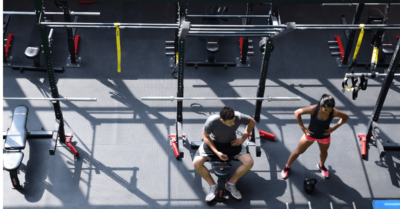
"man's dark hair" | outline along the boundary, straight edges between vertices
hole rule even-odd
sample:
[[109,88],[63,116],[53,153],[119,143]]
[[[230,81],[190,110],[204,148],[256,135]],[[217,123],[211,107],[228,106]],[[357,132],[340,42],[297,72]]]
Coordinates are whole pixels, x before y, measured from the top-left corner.
[[331,108],[335,107],[335,102],[334,98],[331,95],[325,94],[324,93],[320,101],[320,105],[323,107],[327,107]]
[[235,116],[235,114],[233,108],[232,108],[228,106],[224,106],[220,111],[220,118],[224,120],[224,121],[233,119]]

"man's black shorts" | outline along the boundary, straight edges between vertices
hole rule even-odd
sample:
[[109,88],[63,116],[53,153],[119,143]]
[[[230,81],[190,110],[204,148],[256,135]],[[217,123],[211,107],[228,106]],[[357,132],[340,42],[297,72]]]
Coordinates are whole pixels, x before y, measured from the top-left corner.
[[[227,155],[231,159],[236,159],[241,155],[249,153],[247,148],[243,144],[239,146],[233,146],[229,143],[218,143],[214,142],[215,147],[216,145],[217,150]],[[202,156],[206,158],[210,161],[217,160],[219,160],[219,158],[211,149],[207,144],[203,142],[196,152],[195,157],[198,156]]]

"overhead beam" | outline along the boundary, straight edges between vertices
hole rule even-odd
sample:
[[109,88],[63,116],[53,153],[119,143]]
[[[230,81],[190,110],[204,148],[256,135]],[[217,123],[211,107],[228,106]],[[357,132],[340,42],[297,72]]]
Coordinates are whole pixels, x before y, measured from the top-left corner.
[[[13,11],[3,11],[3,15],[36,15],[36,13],[35,12],[31,12]],[[99,16],[100,14],[100,12],[78,12],[70,11],[70,14],[73,15],[78,15],[95,16]],[[46,15],[63,15],[63,12],[45,12]]]
[[175,97],[172,96],[168,97],[141,97],[141,100],[152,100],[163,101],[168,100],[172,101],[176,100],[180,101],[185,100],[259,100],[278,101],[300,101],[301,97],[269,97],[271,96],[265,97]]
[[38,98],[32,97],[3,97],[3,100],[46,100],[63,101],[97,101],[97,98],[74,98],[70,97],[56,98],[46,98],[36,97]]
[[[302,3],[315,3],[317,4],[330,3],[375,3],[378,1],[376,0],[186,0],[186,3],[270,3],[274,2],[280,4]],[[164,3],[173,2],[179,2],[179,0],[96,0],[96,2],[148,2],[155,3],[160,2],[158,3],[166,2]],[[379,0],[380,3],[397,3],[400,1],[388,0]],[[81,1],[79,0],[66,0],[69,1]],[[47,1],[55,1],[53,0],[44,0]]]

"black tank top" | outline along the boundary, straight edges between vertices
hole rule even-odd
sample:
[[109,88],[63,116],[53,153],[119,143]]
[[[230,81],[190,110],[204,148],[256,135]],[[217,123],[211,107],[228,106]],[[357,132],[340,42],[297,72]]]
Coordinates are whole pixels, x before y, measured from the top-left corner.
[[324,139],[329,137],[331,135],[323,135],[323,134],[330,126],[330,124],[333,118],[333,110],[331,111],[327,120],[324,120],[318,119],[318,113],[320,106],[319,102],[316,106],[316,108],[313,115],[311,115],[311,118],[310,123],[308,128],[310,132],[313,132],[313,134],[311,134],[311,137],[317,139]]

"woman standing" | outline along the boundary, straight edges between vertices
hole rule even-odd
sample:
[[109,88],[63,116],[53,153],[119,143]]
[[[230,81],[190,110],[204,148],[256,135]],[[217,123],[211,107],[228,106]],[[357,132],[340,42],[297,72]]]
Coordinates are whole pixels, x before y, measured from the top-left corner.
[[[316,165],[320,170],[323,177],[325,178],[329,178],[329,173],[324,164],[328,155],[327,151],[329,147],[331,139],[330,134],[346,122],[349,117],[347,114],[335,108],[335,102],[334,98],[330,95],[324,94],[318,104],[302,108],[295,111],[295,115],[296,119],[300,126],[304,134],[301,138],[297,148],[292,152],[289,158],[287,163],[281,173],[282,178],[284,179],[288,178],[289,173],[291,164],[297,159],[299,155],[305,152],[310,145],[317,141],[320,149],[320,162]],[[305,127],[302,121],[301,115],[305,114],[310,114],[311,118],[309,126]],[[331,120],[336,117],[341,118],[335,126],[330,127]]]

